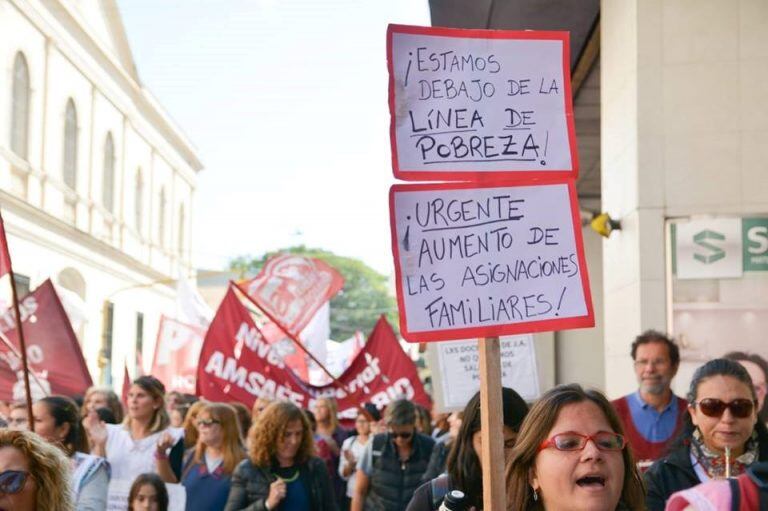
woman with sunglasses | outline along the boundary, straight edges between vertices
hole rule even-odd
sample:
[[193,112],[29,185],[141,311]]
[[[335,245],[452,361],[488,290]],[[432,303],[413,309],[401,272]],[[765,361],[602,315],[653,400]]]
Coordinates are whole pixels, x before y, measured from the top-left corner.
[[[482,466],[480,459],[482,446],[481,439],[480,395],[478,391],[470,400],[463,411],[461,423],[453,441],[446,463],[447,473],[440,475],[424,484],[417,489],[406,511],[437,511],[448,491],[459,490],[465,494],[468,504],[476,509],[483,509]],[[528,411],[527,403],[511,388],[502,388],[503,430],[505,455],[509,454],[514,446],[516,438],[522,422]]]
[[314,455],[313,435],[307,416],[292,402],[274,402],[262,411],[249,431],[247,447],[248,455],[237,467],[232,476],[231,488],[225,511],[289,510],[294,511],[338,511],[334,493],[325,463]]
[[768,432],[764,424],[757,420],[756,395],[749,375],[742,365],[732,360],[714,359],[695,370],[687,397],[689,407],[682,434],[670,454],[654,463],[645,474],[647,489],[646,505],[650,511],[663,510],[666,502],[672,494],[710,480],[739,476],[754,462],[768,460]]
[[626,510],[639,511],[644,509],[644,493],[641,479],[626,443],[620,421],[612,406],[602,394],[594,390],[583,390],[578,384],[557,386],[546,393],[532,407],[523,422],[514,448],[507,462],[507,511],[545,510],[550,511],[607,511]]
[[44,440],[39,435],[25,431],[0,430],[0,509],[18,511],[74,511],[70,490],[68,461],[62,451]]
[[182,481],[187,493],[186,511],[221,511],[226,504],[230,489],[232,472],[245,456],[240,434],[237,414],[232,406],[222,403],[209,403],[198,412],[196,424],[199,435],[196,446],[186,453],[182,475]]
[[434,444],[432,437],[416,432],[416,409],[413,403],[405,399],[397,399],[388,405],[384,414],[388,432],[375,435],[366,446],[359,459],[355,476],[357,480],[351,506],[351,511],[362,511],[367,508],[383,511],[401,511],[406,508],[416,489],[421,484]]
[[49,442],[61,448],[70,460],[73,493],[78,511],[93,511],[105,509],[107,504],[107,494],[110,477],[109,468],[104,458],[87,454],[89,450],[84,431],[80,423],[80,412],[74,400],[64,396],[49,396],[41,399],[32,405],[35,422],[35,432]]

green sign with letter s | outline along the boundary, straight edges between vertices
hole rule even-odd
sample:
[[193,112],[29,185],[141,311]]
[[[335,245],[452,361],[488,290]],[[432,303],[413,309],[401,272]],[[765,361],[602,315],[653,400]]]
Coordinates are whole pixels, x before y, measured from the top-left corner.
[[743,267],[744,271],[768,271],[768,218],[742,218],[742,225],[743,253]]

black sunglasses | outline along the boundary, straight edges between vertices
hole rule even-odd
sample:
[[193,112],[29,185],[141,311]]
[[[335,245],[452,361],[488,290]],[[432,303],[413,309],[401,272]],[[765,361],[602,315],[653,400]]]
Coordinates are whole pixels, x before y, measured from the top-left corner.
[[398,437],[403,439],[406,440],[412,437],[414,433],[413,431],[407,432],[394,432],[390,431],[389,434],[394,438],[398,438]]
[[722,416],[726,408],[729,409],[732,415],[737,418],[746,418],[751,416],[755,405],[754,401],[747,399],[736,399],[726,403],[720,399],[712,398],[706,398],[694,403],[694,406],[698,406],[702,413],[707,416],[716,418]]
[[28,476],[28,472],[11,470],[0,473],[0,494],[15,494],[21,491],[24,487]]

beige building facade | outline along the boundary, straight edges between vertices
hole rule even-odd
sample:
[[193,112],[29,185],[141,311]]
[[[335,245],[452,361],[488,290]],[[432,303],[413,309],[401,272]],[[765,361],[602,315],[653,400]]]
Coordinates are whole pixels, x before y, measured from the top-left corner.
[[124,362],[133,373],[138,353],[150,359],[160,314],[173,315],[176,310],[175,279],[182,274],[194,278],[191,250],[191,229],[197,174],[203,167],[191,143],[139,81],[116,3],[112,0],[0,0],[0,200],[17,280],[25,288],[33,288],[50,277],[67,300],[85,357],[95,382],[121,385]]

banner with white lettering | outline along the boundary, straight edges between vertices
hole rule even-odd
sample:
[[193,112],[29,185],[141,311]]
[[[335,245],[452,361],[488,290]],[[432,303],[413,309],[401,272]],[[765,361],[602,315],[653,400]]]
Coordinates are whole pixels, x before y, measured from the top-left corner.
[[164,383],[167,390],[175,390],[180,392],[193,394],[195,390],[195,380],[200,352],[206,329],[163,316],[161,316],[153,360],[150,373]]
[[[431,370],[435,404],[440,411],[450,411],[463,409],[468,401],[480,388],[480,378],[478,344],[476,339],[433,343],[427,346],[427,359]],[[540,389],[533,335],[528,334],[516,336],[509,336],[500,338],[500,346],[502,385],[515,390],[524,399],[530,401],[537,399],[540,394]]]
[[[78,341],[62,305],[50,280],[47,280],[20,301],[19,305],[26,343],[30,376],[30,388],[33,400],[52,394],[71,395],[81,395],[93,384]],[[11,308],[0,314],[0,399],[21,401],[25,399],[22,364],[17,331]]]
[[389,77],[390,132],[394,175],[397,179],[416,180],[460,180],[511,177],[576,178],[578,164],[570,79],[569,34],[565,32],[473,30],[394,25],[388,25],[387,50]]
[[486,183],[458,183],[395,185],[390,189],[390,219],[402,337],[409,341],[418,342],[474,338],[593,326],[594,318],[585,260],[575,188],[571,179],[538,182],[534,184]]
[[338,378],[345,388],[339,388],[333,385],[313,386],[304,382],[293,373],[256,326],[249,312],[240,302],[233,287],[230,286],[205,337],[197,372],[197,392],[199,396],[214,401],[237,400],[251,407],[257,397],[264,396],[274,399],[289,400],[302,408],[311,408],[315,399],[325,396],[337,398],[340,419],[351,419],[356,417],[358,406],[365,402],[371,402],[380,408],[400,396],[427,407],[432,405],[419,379],[416,367],[401,349],[392,329],[383,317],[377,322],[365,346],[345,372]]

